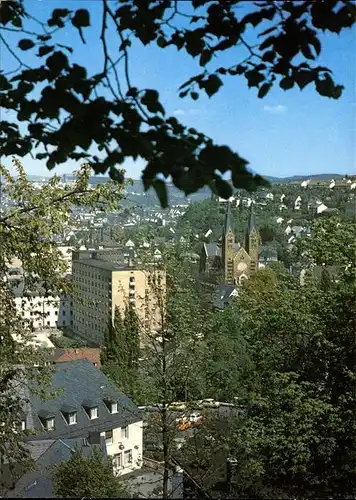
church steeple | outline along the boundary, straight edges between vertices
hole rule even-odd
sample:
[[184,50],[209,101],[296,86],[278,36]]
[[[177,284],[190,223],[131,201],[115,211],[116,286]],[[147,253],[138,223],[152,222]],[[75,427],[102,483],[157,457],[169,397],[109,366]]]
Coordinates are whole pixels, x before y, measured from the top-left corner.
[[224,237],[230,232],[228,231],[234,232],[232,231],[231,218],[231,206],[230,201],[228,201],[226,210],[224,227],[223,230],[223,237]]
[[230,201],[228,201],[225,217],[225,221],[223,229],[222,242],[222,265],[224,272],[224,280],[226,284],[234,284],[234,273],[233,266],[234,250],[235,236],[232,228],[231,219],[231,208]]
[[253,231],[257,231],[256,228],[255,218],[254,207],[254,203],[252,202],[251,201],[250,210],[248,225],[248,232],[250,235]]
[[251,259],[250,269],[251,273],[252,273],[258,269],[259,257],[260,242],[260,238],[259,233],[256,226],[255,216],[253,203],[251,203],[249,216],[248,223],[246,230],[245,239],[245,249],[249,255]]

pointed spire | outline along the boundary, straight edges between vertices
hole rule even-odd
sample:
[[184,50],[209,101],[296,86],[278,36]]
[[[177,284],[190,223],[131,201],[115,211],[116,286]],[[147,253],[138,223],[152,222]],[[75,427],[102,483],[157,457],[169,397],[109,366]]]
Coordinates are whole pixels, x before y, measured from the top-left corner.
[[232,232],[231,217],[231,205],[230,201],[228,201],[226,211],[224,228],[223,233],[225,235],[231,230]]
[[251,234],[252,231],[256,231],[256,225],[255,221],[254,206],[253,208],[254,203],[252,202],[251,201],[250,210],[248,225],[248,234]]

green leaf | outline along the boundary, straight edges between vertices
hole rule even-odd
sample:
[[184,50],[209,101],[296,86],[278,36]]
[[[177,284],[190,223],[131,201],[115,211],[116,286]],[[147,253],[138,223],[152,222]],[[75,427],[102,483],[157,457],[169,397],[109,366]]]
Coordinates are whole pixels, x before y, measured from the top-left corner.
[[90,26],[90,18],[89,11],[86,9],[80,9],[76,11],[74,16],[71,21],[73,25],[77,28],[88,27]]
[[25,51],[30,49],[34,47],[35,45],[35,43],[30,39],[23,39],[19,41],[18,46],[21,50]]
[[164,181],[160,179],[157,179],[153,181],[152,185],[155,190],[162,207],[163,208],[167,208],[168,206],[168,195],[166,185]]
[[272,86],[272,83],[264,83],[260,88],[258,94],[258,98],[262,98],[265,97],[270,90]]
[[210,75],[208,79],[206,81],[202,82],[202,86],[205,90],[208,96],[210,97],[216,93],[217,93],[219,89],[223,84],[222,80],[216,75]]

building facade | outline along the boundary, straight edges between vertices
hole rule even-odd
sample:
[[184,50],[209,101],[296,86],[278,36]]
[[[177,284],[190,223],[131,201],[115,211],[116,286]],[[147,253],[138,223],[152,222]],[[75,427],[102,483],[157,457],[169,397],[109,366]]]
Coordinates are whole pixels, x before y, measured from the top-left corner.
[[135,267],[132,262],[128,265],[116,263],[106,256],[106,260],[93,251],[90,259],[86,250],[83,254],[79,252],[73,253],[72,273],[73,289],[73,332],[95,344],[103,345],[110,323],[114,318],[116,307],[123,315],[127,307],[132,307],[136,312],[142,329],[157,330],[159,319],[158,297],[152,284],[156,282],[161,293],[165,297],[165,274],[159,270],[153,273],[141,270]]
[[200,258],[200,272],[209,276],[216,276],[217,280],[227,285],[234,286],[240,284],[243,280],[247,279],[258,269],[260,249],[260,236],[255,223],[253,204],[251,204],[248,225],[245,232],[245,241],[241,244],[235,241],[235,236],[231,221],[231,207],[229,202],[226,211],[225,222],[221,242],[204,244]]

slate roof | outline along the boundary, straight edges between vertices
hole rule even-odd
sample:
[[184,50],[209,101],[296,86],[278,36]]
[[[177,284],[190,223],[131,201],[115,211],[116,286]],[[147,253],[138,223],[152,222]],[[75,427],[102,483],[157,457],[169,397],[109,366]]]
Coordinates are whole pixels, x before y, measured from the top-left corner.
[[[110,380],[87,359],[55,364],[55,372],[52,383],[52,390],[59,390],[56,398],[43,401],[36,395],[30,394],[31,415],[33,420],[33,427],[37,433],[28,437],[26,441],[63,438],[86,437],[89,432],[100,432],[125,426],[142,420],[142,416],[137,406],[125,395],[119,391]],[[54,430],[50,431],[45,430],[38,415],[47,414],[54,414],[55,424]],[[62,412],[66,407],[75,408],[77,412],[77,424],[68,425]],[[92,401],[98,408],[98,418],[90,420],[83,406],[86,400]],[[108,400],[118,403],[118,412],[112,415],[104,402]]]
[[[83,457],[89,457],[95,448],[99,448],[105,460],[107,458],[105,441],[102,437],[100,445],[91,445],[80,439],[73,439],[61,440],[63,439],[41,441],[28,444],[32,458],[37,461],[34,469],[30,471],[20,478],[14,489],[9,492],[6,496],[12,498],[50,498],[55,496],[53,490],[51,466],[70,459],[73,450],[78,449]],[[38,449],[41,449],[42,453],[38,456]]]
[[262,260],[267,260],[269,259],[278,260],[278,253],[276,249],[267,246],[265,247],[261,247],[261,249],[259,255],[259,259]]
[[232,293],[235,291],[235,287],[231,285],[224,284],[220,284],[215,287],[215,289],[213,295],[213,306],[218,309],[223,309],[230,301],[232,297]]
[[[216,243],[205,243],[204,245],[205,251],[207,255],[208,258],[221,257],[222,255],[221,247]],[[233,245],[233,249],[236,254],[240,248],[240,244],[238,243],[234,243]]]

